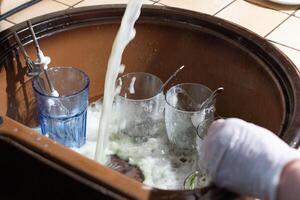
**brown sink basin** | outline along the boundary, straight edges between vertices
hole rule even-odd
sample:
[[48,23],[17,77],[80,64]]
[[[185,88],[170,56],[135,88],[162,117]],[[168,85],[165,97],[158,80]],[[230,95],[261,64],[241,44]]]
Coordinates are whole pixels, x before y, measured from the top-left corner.
[[[126,49],[123,59],[127,72],[144,71],[158,75],[164,82],[181,64],[186,66],[175,82],[199,82],[213,89],[222,86],[226,90],[217,102],[217,115],[223,117],[238,117],[270,129],[291,146],[298,147],[299,143],[300,111],[300,79],[296,66],[276,48],[261,37],[242,28],[212,16],[179,9],[161,7],[145,6],[137,25],[137,34],[135,39]],[[25,62],[16,49],[16,43],[9,30],[0,33],[0,114],[3,118],[3,122],[0,126],[0,165],[2,169],[0,173],[0,183],[7,188],[0,192],[0,197],[16,197],[26,199],[40,199],[45,197],[70,198],[84,195],[89,199],[181,199],[190,197],[204,199],[221,199],[238,198],[236,195],[215,187],[191,191],[169,191],[150,188],[136,181],[96,163],[34,132],[29,127],[37,126],[35,100],[31,86],[31,81],[26,75]],[[108,58],[117,29],[124,10],[124,6],[99,6],[74,9],[55,13],[33,19],[32,21],[44,53],[52,58],[51,66],[72,66],[80,68],[88,74],[91,80],[90,99],[95,99],[103,94],[104,79]],[[18,31],[31,56],[36,57],[27,24],[22,23],[9,29]]]

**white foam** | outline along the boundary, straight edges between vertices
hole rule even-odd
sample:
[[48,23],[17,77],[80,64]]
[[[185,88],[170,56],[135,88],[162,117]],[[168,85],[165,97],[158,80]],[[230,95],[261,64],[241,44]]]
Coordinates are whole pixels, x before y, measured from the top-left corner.
[[54,89],[51,93],[51,95],[55,97],[59,97],[59,95],[58,91]]
[[47,56],[46,57],[40,49],[38,52],[38,60],[37,64],[38,64],[45,70],[49,69],[48,68],[49,63],[50,65],[51,59],[51,58]]
[[[179,156],[174,154],[170,149],[164,127],[161,127],[160,132],[155,137],[143,138],[140,141],[130,136],[123,133],[119,133],[113,132],[108,139],[108,144],[107,155],[116,155],[125,160],[129,160],[129,163],[133,165],[137,165],[141,170],[145,178],[143,183],[149,186],[164,189],[183,189],[184,179],[196,169],[196,159],[197,155],[194,151],[189,155],[183,155]],[[101,111],[101,102],[99,99],[97,102],[93,103],[88,107],[87,118],[87,142],[80,149],[72,148],[77,152],[93,160],[93,156],[96,150],[96,145],[98,128],[96,125],[99,120],[99,118]],[[203,187],[210,183],[203,181],[200,185]],[[107,127],[113,128],[113,124]]]
[[[46,57],[40,49],[38,52],[38,60],[37,64],[44,70],[47,70],[48,68],[49,63],[50,65],[51,59],[51,58],[47,56]],[[51,91],[51,95],[55,97],[59,97],[59,95],[58,91],[53,88],[53,91]]]

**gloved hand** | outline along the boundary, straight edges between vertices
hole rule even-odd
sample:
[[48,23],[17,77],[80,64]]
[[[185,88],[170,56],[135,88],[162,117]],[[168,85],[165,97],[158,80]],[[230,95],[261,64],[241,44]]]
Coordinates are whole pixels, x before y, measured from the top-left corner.
[[208,173],[211,177],[213,181],[217,186],[226,188],[235,192],[248,195],[262,199],[275,200],[277,195],[277,189],[279,182],[281,173],[284,167],[289,161],[300,158],[298,151],[291,148],[274,134],[268,130],[242,120],[231,118],[233,119],[219,120],[215,121],[210,127],[208,131],[208,135],[204,139],[200,148],[199,163]]

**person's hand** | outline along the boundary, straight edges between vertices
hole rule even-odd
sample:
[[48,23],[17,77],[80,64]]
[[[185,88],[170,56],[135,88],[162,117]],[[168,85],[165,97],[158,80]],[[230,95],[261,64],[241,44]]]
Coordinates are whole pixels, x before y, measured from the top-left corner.
[[235,192],[252,196],[263,199],[276,200],[277,189],[281,173],[284,167],[289,161],[300,158],[299,154],[296,150],[291,148],[273,133],[268,130],[242,120],[231,118],[233,119],[219,120],[215,121],[210,127],[207,135],[200,148],[200,164],[207,172],[217,186],[226,188]]

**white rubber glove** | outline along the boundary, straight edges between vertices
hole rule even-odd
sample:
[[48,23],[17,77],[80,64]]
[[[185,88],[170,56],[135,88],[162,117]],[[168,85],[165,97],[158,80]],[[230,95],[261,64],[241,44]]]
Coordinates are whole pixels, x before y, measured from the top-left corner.
[[202,167],[207,170],[213,181],[217,186],[226,188],[235,192],[248,195],[262,199],[275,200],[277,195],[277,189],[279,182],[280,176],[284,166],[290,161],[299,158],[300,156],[297,150],[291,148],[274,134],[268,130],[242,120],[231,118],[233,119],[219,120],[215,121],[208,130],[208,135],[204,140],[200,148],[200,163]]

